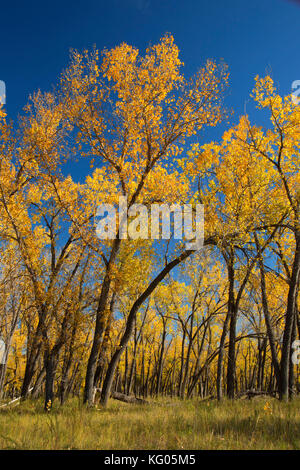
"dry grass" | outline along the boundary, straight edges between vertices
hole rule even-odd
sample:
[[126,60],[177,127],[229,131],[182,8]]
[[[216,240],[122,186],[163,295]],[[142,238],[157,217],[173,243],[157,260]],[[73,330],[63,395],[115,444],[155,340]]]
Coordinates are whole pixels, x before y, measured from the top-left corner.
[[134,406],[112,401],[106,409],[86,409],[75,399],[61,408],[57,402],[51,414],[44,414],[41,402],[28,401],[12,409],[1,409],[0,414],[0,449],[104,449],[110,450],[123,449],[290,449],[300,449],[300,399],[286,405],[273,399],[259,399],[251,400],[225,401],[220,404],[214,401],[206,401],[192,400],[183,402],[178,400],[162,400],[155,404]]

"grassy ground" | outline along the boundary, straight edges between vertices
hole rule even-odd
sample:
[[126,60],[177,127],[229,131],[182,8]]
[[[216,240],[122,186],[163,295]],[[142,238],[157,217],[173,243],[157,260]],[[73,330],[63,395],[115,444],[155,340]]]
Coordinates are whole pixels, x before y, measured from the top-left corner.
[[87,410],[75,399],[62,408],[55,402],[52,414],[45,414],[42,409],[42,403],[29,401],[10,409],[0,409],[0,449],[168,449],[300,449],[300,399],[284,405],[273,399],[260,398],[251,400],[241,400],[233,402],[225,401],[220,404],[214,401],[205,401],[193,400],[182,402],[178,400],[164,400],[148,405],[129,405],[111,400],[107,409],[97,409]]

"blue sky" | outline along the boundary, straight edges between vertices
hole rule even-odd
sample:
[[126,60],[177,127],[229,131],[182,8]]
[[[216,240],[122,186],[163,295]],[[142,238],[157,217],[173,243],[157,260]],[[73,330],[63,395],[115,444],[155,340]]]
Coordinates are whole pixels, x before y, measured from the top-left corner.
[[112,47],[122,42],[127,42],[143,50],[151,43],[155,43],[167,32],[172,33],[181,51],[181,57],[185,64],[185,73],[191,76],[207,58],[222,59],[229,65],[230,77],[230,89],[225,103],[235,110],[235,121],[242,112],[253,85],[254,76],[270,72],[278,85],[282,94],[290,93],[292,81],[300,79],[300,2],[289,0],[220,0],[216,1],[186,0],[75,0],[53,0],[49,2],[30,1],[5,1],[1,7],[0,79],[6,82],[6,108],[9,116],[15,118],[25,104],[29,93],[37,89],[48,90],[55,84],[62,69],[67,65],[70,48],[80,49],[91,48],[95,43],[99,50]]

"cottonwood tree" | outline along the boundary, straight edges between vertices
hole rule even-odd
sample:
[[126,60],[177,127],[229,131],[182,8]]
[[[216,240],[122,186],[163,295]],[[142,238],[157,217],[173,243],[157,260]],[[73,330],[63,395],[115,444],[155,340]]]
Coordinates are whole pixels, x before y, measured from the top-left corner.
[[[80,151],[93,157],[97,166],[104,166],[117,178],[119,193],[127,197],[129,209],[136,202],[155,201],[157,196],[157,186],[163,188],[161,177],[165,177],[165,170],[160,174],[159,168],[175,159],[182,151],[187,139],[191,137],[205,126],[214,126],[223,119],[222,91],[227,81],[226,67],[217,65],[212,61],[208,61],[191,81],[187,81],[180,72],[181,63],[179,53],[172,36],[167,35],[158,44],[148,48],[144,56],[139,55],[139,51],[130,45],[123,44],[111,50],[104,50],[101,64],[97,52],[81,54],[75,51],[70,65],[63,77],[62,84],[62,92],[64,96],[66,119],[78,129],[77,140]],[[106,264],[106,273],[104,277],[97,310],[94,339],[87,370],[84,401],[92,403],[93,398],[93,385],[100,345],[105,327],[113,270],[123,238],[118,235],[111,245]],[[111,377],[127,340],[125,337],[111,364],[103,391],[102,402],[106,403],[109,393]],[[176,180],[174,179],[174,201],[180,199],[176,189]],[[126,338],[131,336],[131,326],[128,325]],[[139,299],[139,304],[144,302],[148,295]],[[159,196],[159,200],[165,200],[163,191]]]
[[269,203],[271,213],[277,212],[274,223],[291,232],[294,238],[294,251],[287,300],[280,366],[280,380],[279,391],[281,400],[287,400],[289,396],[289,383],[291,348],[294,322],[297,314],[297,299],[299,290],[300,270],[300,221],[299,217],[300,201],[299,184],[300,180],[299,165],[299,144],[300,134],[299,130],[300,116],[300,111],[293,101],[291,95],[283,98],[277,93],[273,80],[268,76],[264,78],[256,77],[256,84],[253,95],[259,109],[264,109],[268,112],[270,120],[270,128],[264,131],[261,127],[248,125],[247,143],[249,150],[260,161],[264,161],[265,174],[272,182],[273,187],[271,193],[276,199]]

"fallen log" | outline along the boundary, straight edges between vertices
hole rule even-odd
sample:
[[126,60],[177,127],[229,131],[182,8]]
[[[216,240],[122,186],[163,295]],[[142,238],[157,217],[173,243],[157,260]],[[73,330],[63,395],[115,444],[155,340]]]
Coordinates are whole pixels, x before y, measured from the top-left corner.
[[255,390],[247,390],[239,395],[238,398],[246,398],[250,399],[259,396],[269,396],[276,397],[276,392],[272,392]]
[[131,404],[148,404],[149,402],[143,399],[132,396],[129,396],[122,393],[117,392],[113,392],[111,396],[111,398]]
[[[4,404],[0,405],[0,408],[4,408],[11,405],[15,403],[17,404],[21,401],[21,397],[16,397],[18,398],[15,398],[9,402]],[[33,387],[29,389],[29,394],[33,389]]]

